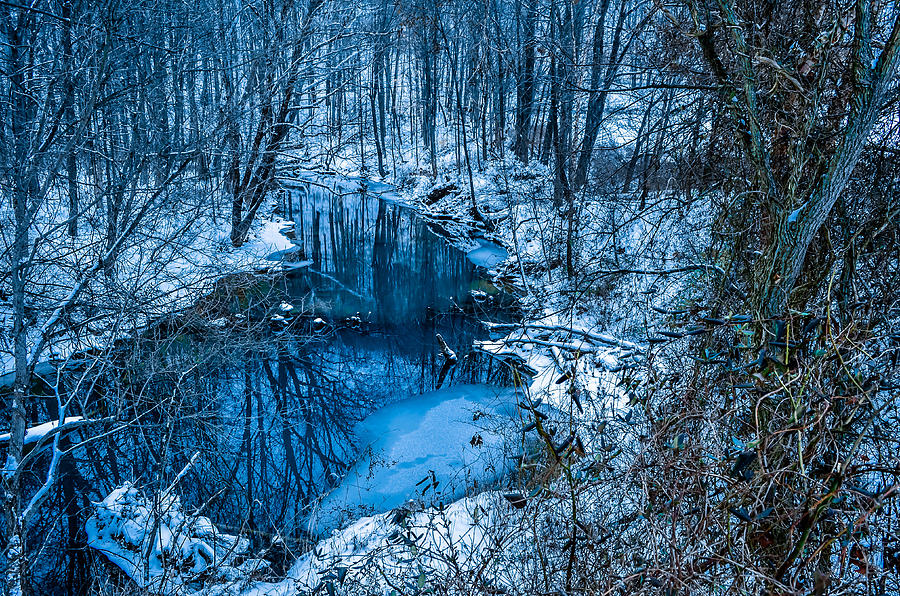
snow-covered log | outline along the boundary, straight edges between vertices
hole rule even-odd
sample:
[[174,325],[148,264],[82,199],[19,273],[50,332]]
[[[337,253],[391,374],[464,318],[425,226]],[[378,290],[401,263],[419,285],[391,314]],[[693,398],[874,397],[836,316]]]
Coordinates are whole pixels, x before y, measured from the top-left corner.
[[[84,418],[80,416],[74,416],[70,417],[66,417],[61,427],[58,420],[51,421],[25,429],[24,445],[29,445],[37,442],[54,431],[63,432],[80,425],[72,424],[84,421]],[[0,446],[10,441],[10,432],[0,433]]]

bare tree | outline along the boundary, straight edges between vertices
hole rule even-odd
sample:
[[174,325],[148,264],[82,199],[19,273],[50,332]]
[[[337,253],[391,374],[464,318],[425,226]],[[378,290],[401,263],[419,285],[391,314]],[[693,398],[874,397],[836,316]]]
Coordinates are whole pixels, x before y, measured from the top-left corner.
[[[900,14],[872,2],[856,2],[851,23],[844,24],[844,12],[828,10],[798,20],[799,5],[776,16],[749,3],[720,2],[714,5],[688,4],[691,12],[704,20],[695,25],[694,33],[741,140],[743,156],[751,166],[752,184],[745,190],[761,208],[763,222],[761,253],[754,270],[754,309],[764,318],[786,311],[810,246],[844,189],[881,114],[890,90],[895,87],[900,39]],[[820,30],[834,31],[823,44],[815,42],[801,58],[790,46],[799,35],[801,43],[814,43]],[[877,57],[872,54],[875,46],[882,48]],[[767,85],[779,92],[763,92]]]

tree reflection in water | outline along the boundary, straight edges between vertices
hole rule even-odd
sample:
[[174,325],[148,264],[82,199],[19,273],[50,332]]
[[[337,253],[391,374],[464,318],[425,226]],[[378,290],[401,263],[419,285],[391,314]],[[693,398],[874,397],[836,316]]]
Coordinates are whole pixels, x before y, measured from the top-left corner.
[[[288,540],[301,538],[308,509],[321,493],[339,480],[356,453],[351,429],[358,420],[381,405],[433,389],[444,361],[435,337],[439,333],[460,358],[444,383],[506,383],[506,370],[470,350],[474,340],[485,335],[479,320],[509,318],[500,294],[483,298],[492,288],[462,252],[450,246],[407,209],[372,196],[295,190],[290,211],[297,216],[295,261],[313,261],[306,267],[227,294],[228,325],[217,328],[160,330],[123,350],[121,367],[127,374],[108,375],[106,390],[121,390],[142,414],[129,432],[111,435],[90,448],[106,454],[93,460],[111,484],[133,479],[153,485],[173,476],[199,450],[202,456],[181,483],[186,502],[204,505],[204,512],[223,527],[251,533],[259,547],[269,544],[274,533]],[[290,322],[272,322],[281,312]],[[286,312],[278,307],[285,301],[294,306]]]

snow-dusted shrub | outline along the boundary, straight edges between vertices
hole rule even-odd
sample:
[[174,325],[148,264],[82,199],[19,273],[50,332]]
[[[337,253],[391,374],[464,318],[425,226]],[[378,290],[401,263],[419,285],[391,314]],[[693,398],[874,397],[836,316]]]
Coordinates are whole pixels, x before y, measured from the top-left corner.
[[184,511],[179,498],[170,489],[149,499],[128,481],[111,492],[97,507],[85,526],[89,546],[101,553],[140,587],[152,593],[165,594],[194,592],[202,589],[205,584],[248,580],[254,575],[266,570],[268,563],[262,560],[247,557],[249,542],[245,539],[220,532],[207,517],[188,514]]

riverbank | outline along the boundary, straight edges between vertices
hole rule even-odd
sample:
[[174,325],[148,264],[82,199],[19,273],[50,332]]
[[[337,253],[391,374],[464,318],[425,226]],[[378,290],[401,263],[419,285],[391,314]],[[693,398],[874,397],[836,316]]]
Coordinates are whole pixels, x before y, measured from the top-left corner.
[[[248,504],[261,518],[278,519],[280,505],[290,507],[286,528],[276,524],[272,531],[289,533],[292,547],[305,531],[295,525],[306,516],[315,487],[320,475],[332,483],[346,475],[352,443],[366,440],[358,434],[350,439],[350,428],[360,415],[392,420],[390,443],[382,445],[406,472],[401,481],[394,477],[387,487],[373,486],[372,494],[403,500],[420,497],[422,477],[431,478],[422,503],[428,505],[467,494],[472,482],[483,490],[503,476],[508,464],[497,433],[488,428],[502,426],[486,386],[461,389],[459,383],[508,382],[509,374],[482,353],[473,353],[473,340],[488,337],[481,319],[510,321],[504,301],[468,256],[431,230],[412,208],[353,192],[344,195],[293,187],[274,209],[298,213],[292,224],[290,258],[306,264],[301,268],[290,267],[268,301],[277,312],[265,320],[245,337],[240,326],[227,323],[249,313],[233,312],[223,325],[198,339],[182,333],[176,347],[166,348],[165,362],[170,366],[185,357],[192,369],[199,356],[204,370],[201,383],[183,382],[182,391],[201,394],[202,411],[217,418],[215,459],[199,458],[184,475],[196,478],[194,487],[183,485],[179,493],[188,503],[196,493],[212,492],[224,482],[236,512],[243,512],[241,478],[229,477],[228,463],[261,454],[252,467],[271,481],[253,489],[254,501]],[[125,499],[113,498],[97,516],[93,547],[126,556],[130,539],[115,525],[132,503],[143,499],[139,492]],[[194,528],[171,529],[177,540],[196,541],[217,549]],[[354,496],[342,500],[333,495],[330,504],[355,511]],[[296,312],[317,317],[310,326],[295,327]],[[127,574],[142,566],[131,554],[120,566]],[[225,527],[239,527],[242,518],[226,518],[226,511],[210,517],[227,520]],[[231,309],[219,299],[219,309],[201,308],[210,318]],[[359,502],[381,512],[397,504],[365,501]],[[237,305],[260,304],[249,288]],[[394,414],[372,408],[388,405],[409,394],[419,397],[389,406]],[[516,411],[514,396],[508,391],[504,412]],[[438,427],[446,436],[438,443],[429,435]],[[253,432],[247,440],[246,420],[254,420]],[[224,496],[211,506],[221,511]],[[340,423],[331,435],[328,429],[336,420]],[[155,362],[145,363],[151,371],[158,368]],[[298,493],[297,482],[309,483]],[[244,385],[254,396],[248,402]],[[469,466],[481,461],[480,471]]]
[[[493,339],[477,342],[477,348],[520,375],[523,394],[519,401],[528,448],[514,458],[521,467],[513,483],[505,490],[475,491],[475,495],[445,505],[419,510],[401,506],[388,512],[356,519],[322,540],[296,561],[285,582],[255,585],[246,594],[293,594],[316,589],[384,590],[411,585],[419,590],[456,583],[513,593],[528,593],[528,588],[542,573],[540,563],[523,559],[533,542],[546,540],[539,525],[566,515],[565,476],[546,459],[553,453],[610,454],[610,435],[595,425],[600,421],[626,418],[632,394],[621,378],[638,368],[649,352],[644,345],[608,334],[593,311],[577,312],[567,291],[573,286],[560,267],[538,267],[553,240],[541,235],[552,230],[553,208],[549,201],[523,202],[511,199],[509,190],[502,191],[481,177],[479,203],[492,217],[492,232],[469,212],[470,199],[458,191],[459,184],[414,185],[398,188],[373,184],[374,191],[413,207],[425,217],[439,223],[458,246],[482,236],[505,244],[511,256],[490,269],[491,279],[514,289],[527,315],[522,324],[493,325],[485,320]],[[516,192],[535,196],[542,184],[538,176],[526,176]],[[457,187],[433,202],[428,199],[439,188]],[[587,507],[597,506],[603,495],[588,496]],[[548,404],[555,414],[549,421],[541,404]],[[544,424],[544,432],[535,434],[535,423]],[[509,181],[513,176],[508,172],[498,179]],[[359,190],[356,180],[347,190]],[[334,179],[324,175],[316,183]],[[541,442],[548,438],[551,451]]]
[[[601,315],[590,307],[607,296],[592,295],[579,276],[570,276],[560,261],[548,266],[547,254],[559,254],[558,242],[564,220],[555,209],[539,176],[521,176],[514,171],[481,180],[485,195],[477,200],[491,216],[489,225],[471,215],[466,206],[472,201],[452,181],[436,185],[395,188],[382,183],[365,184],[366,192],[416,209],[417,216],[442,230],[438,236],[477,257],[484,240],[503,242],[511,255],[486,270],[495,284],[511,288],[526,313],[522,324],[482,320],[491,337],[475,342],[475,348],[511,371],[522,391],[518,399],[522,451],[512,456],[518,470],[504,489],[485,491],[483,483],[469,486],[473,495],[448,504],[422,508],[403,505],[386,512],[354,519],[317,543],[293,564],[286,580],[275,583],[253,583],[261,577],[258,569],[213,588],[221,593],[294,593],[344,581],[369,589],[387,589],[395,582],[413,581],[418,585],[424,569],[429,569],[423,582],[459,581],[464,578],[514,592],[539,570],[523,558],[531,541],[544,539],[531,524],[537,519],[552,521],[565,513],[570,477],[559,462],[610,452],[610,434],[597,424],[630,419],[633,394],[627,382],[647,358],[648,350],[642,343],[619,338],[601,325]],[[296,180],[353,195],[362,189],[360,180],[310,173],[286,181],[289,186]],[[435,474],[426,474],[427,460],[414,467],[428,487],[439,482]],[[507,181],[521,177],[514,195],[498,187],[497,181]],[[602,494],[584,494],[584,507],[598,506]],[[339,508],[359,512],[349,498],[337,497]],[[432,202],[435,191],[449,187],[456,187]],[[589,295],[588,301],[574,301],[572,291]],[[303,233],[298,221],[292,222],[292,235]],[[400,487],[373,487],[376,495]],[[276,200],[272,210],[286,211]],[[447,560],[446,549],[455,553]],[[356,225],[363,230],[373,224]]]
[[[255,222],[247,241],[240,247],[234,248],[229,239],[229,229],[224,221],[208,214],[191,214],[189,228],[178,220],[161,222],[155,231],[160,240],[157,245],[136,243],[124,247],[116,261],[113,280],[104,283],[104,274],[97,275],[100,284],[125,286],[119,291],[115,307],[121,311],[121,316],[111,318],[106,326],[95,323],[88,327],[52,329],[50,338],[42,336],[44,319],[29,327],[28,352],[41,340],[50,342],[47,353],[41,361],[29,363],[45,375],[74,355],[92,350],[103,350],[120,340],[135,336],[158,318],[169,316],[191,307],[224,277],[248,273],[274,273],[284,269],[279,253],[294,247],[289,237],[290,223],[274,213],[274,202],[269,200],[265,211],[268,215]],[[68,252],[53,263],[53,273],[58,283],[56,302],[62,304],[69,292],[81,282],[79,278],[91,256],[86,248],[83,252]],[[0,388],[11,386],[15,376],[13,353],[1,352],[0,357]],[[12,320],[9,302],[0,302],[0,321]],[[42,314],[53,315],[53,307]]]

